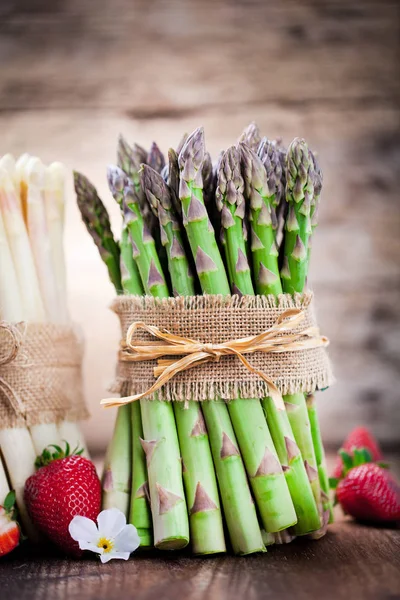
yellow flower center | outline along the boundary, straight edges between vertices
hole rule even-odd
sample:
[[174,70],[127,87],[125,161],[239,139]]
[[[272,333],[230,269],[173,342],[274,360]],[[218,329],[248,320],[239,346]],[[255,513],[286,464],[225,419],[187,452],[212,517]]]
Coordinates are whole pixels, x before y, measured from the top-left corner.
[[108,553],[113,549],[114,545],[114,543],[110,540],[106,538],[100,538],[97,545],[98,547],[103,549],[104,553]]

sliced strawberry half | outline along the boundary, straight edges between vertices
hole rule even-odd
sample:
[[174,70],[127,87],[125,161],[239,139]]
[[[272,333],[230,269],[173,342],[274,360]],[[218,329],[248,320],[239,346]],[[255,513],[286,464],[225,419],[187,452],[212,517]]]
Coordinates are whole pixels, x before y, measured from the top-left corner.
[[18,546],[20,538],[20,530],[17,522],[13,519],[14,515],[14,510],[15,496],[14,492],[10,492],[6,498],[3,506],[0,507],[0,557],[9,553]]

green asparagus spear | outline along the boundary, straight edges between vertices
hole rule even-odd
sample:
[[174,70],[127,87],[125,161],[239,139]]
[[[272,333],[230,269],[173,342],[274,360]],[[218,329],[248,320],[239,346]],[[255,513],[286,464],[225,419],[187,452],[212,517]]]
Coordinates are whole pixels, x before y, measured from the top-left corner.
[[258,148],[261,141],[261,136],[260,131],[258,126],[255,122],[251,122],[244,130],[238,139],[238,143],[242,142],[244,143],[255,152],[256,152]]
[[[189,526],[182,480],[182,470],[177,432],[172,404],[166,402],[142,399],[140,403],[143,431],[145,438],[142,442],[147,464],[155,546],[161,549],[178,549],[186,546],[189,541]],[[137,265],[145,292],[156,297],[168,297],[169,293],[156,250],[155,243],[145,224],[139,205],[139,201],[132,182],[127,177],[119,167],[109,167],[108,172],[109,185],[114,198],[122,203],[125,219],[131,239],[135,261]]]
[[[259,399],[238,399],[231,402],[228,406],[231,418],[263,525],[267,532],[276,532],[291,526],[298,522],[286,481],[265,418],[261,404]],[[243,234],[243,221],[245,213],[245,201],[243,196],[244,184],[240,169],[240,156],[237,148],[233,147],[225,152],[220,165],[216,195],[217,206],[221,213],[221,219],[225,240],[225,248],[233,292],[242,294],[255,295],[246,253],[246,246]]]
[[[140,441],[143,436],[143,430],[139,403],[133,403],[129,410],[129,415],[123,416],[131,421],[132,438],[131,449],[132,477],[129,522],[137,528],[141,547],[151,547],[153,542],[152,526],[148,488],[148,477],[144,452]],[[137,266],[133,258],[132,244],[130,240],[127,225],[123,223],[120,246],[121,250],[121,273],[123,292],[128,294],[143,295],[143,288]],[[120,433],[117,427],[111,445],[113,444],[114,437],[119,439]],[[122,216],[123,212],[122,199],[118,198]]]
[[[316,176],[313,160],[305,140],[296,137],[289,146],[287,156],[286,183],[286,200],[289,206],[285,227],[284,246],[284,259],[281,275],[283,291],[289,293],[302,292],[305,287],[308,268],[308,251],[309,243],[312,232],[310,211],[314,198],[314,183]],[[311,483],[316,501],[321,503],[321,490],[318,476],[314,476],[318,470],[304,393],[290,394],[284,398],[296,441],[301,451],[303,459],[307,462],[312,479]]]
[[[122,407],[118,409],[113,436],[108,448],[102,481],[102,504],[104,508],[114,507],[119,508],[127,517],[129,508],[131,475],[131,436],[130,411]],[[74,171],[74,180],[78,206],[85,224],[97,247],[101,257],[107,266],[110,278],[119,294],[121,291],[121,279],[119,261],[119,249],[113,237],[107,211],[93,186],[84,175]]]
[[[183,463],[183,475],[188,506],[192,547],[194,554],[209,554],[226,551],[217,485],[209,442],[200,403],[189,400],[186,407],[182,402],[173,402]],[[174,213],[170,190],[160,175],[148,166],[143,166],[141,174],[142,186],[152,209],[159,220],[161,229],[161,239],[166,249],[174,294],[187,296],[195,294],[193,279],[184,249],[180,225]]]
[[329,510],[329,522],[333,522],[333,511],[330,499],[330,488],[327,470],[325,454],[320,431],[315,399],[313,395],[309,395],[306,400],[314,448],[315,452],[321,491],[322,503],[323,511]]
[[100,253],[102,259],[108,269],[110,279],[119,294],[122,290],[120,264],[120,252],[119,247],[112,234],[109,217],[105,208],[94,187],[85,176],[77,172],[74,172],[74,182],[77,199],[77,203],[83,220]]
[[[226,404],[222,400],[203,402],[203,410],[210,438],[211,446],[222,498],[223,507],[233,549],[238,554],[246,554],[266,550],[263,543],[255,509],[248,486],[246,475]],[[187,140],[179,155],[180,179],[179,197],[182,203],[183,221],[194,258],[203,293],[215,293],[230,294],[230,288],[221,257],[203,200],[203,189],[202,169],[204,158],[204,133],[202,128],[196,130]]]
[[165,165],[165,158],[163,154],[157,144],[153,142],[148,155],[146,163],[158,173],[161,173]]
[[[272,148],[270,152],[270,168],[267,172],[257,155],[245,145],[241,143],[240,148],[246,196],[249,202],[252,229],[251,242],[256,288],[257,293],[278,295],[282,290],[279,274],[277,254],[274,241],[274,231],[271,216],[271,206],[276,187],[279,158]],[[297,534],[301,535],[319,528],[320,522],[318,511],[302,457],[299,449],[300,445],[296,438],[296,431],[292,430],[290,421],[291,414],[286,411],[279,411],[271,398],[263,399],[263,405],[266,412],[269,428],[279,457],[284,470],[298,519],[298,523],[295,528]]]

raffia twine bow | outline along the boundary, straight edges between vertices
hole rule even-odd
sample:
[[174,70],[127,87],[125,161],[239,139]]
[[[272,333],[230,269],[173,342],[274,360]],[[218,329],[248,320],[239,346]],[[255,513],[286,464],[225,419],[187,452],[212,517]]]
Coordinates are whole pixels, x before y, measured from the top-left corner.
[[[325,347],[330,343],[327,337],[321,336],[317,327],[313,326],[296,333],[292,333],[283,336],[282,333],[291,331],[300,325],[305,318],[305,311],[294,308],[287,310],[280,315],[272,327],[257,335],[215,344],[204,343],[187,337],[176,335],[140,321],[132,323],[128,329],[126,336],[119,354],[119,360],[125,362],[132,362],[153,360],[157,359],[158,366],[154,368],[154,374],[157,380],[146,392],[126,397],[102,399],[101,404],[107,407],[124,405],[141,399],[157,391],[178,373],[211,361],[218,361],[223,356],[236,355],[246,368],[251,372],[257,375],[267,383],[269,392],[279,410],[285,409],[281,393],[270,376],[253,367],[244,355],[257,352],[272,353],[290,352],[320,347]],[[137,341],[133,344],[133,338],[137,330],[144,330],[165,343]],[[162,359],[163,356],[180,356],[184,356],[178,360]]]
[[[9,353],[4,356],[0,357],[0,368],[12,363],[16,358],[20,351],[24,334],[13,324],[1,320],[0,325],[0,330],[4,331],[11,339],[10,348]],[[0,376],[0,390],[7,399],[11,407],[17,415],[25,416],[25,406],[17,393],[7,381],[4,377]]]

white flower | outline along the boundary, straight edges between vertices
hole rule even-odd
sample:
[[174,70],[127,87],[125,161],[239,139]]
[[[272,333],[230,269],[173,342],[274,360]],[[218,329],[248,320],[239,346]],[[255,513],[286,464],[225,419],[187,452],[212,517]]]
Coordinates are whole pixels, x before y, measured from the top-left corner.
[[115,508],[111,508],[100,512],[97,518],[98,527],[93,521],[88,518],[80,516],[75,516],[71,521],[69,525],[69,532],[72,538],[78,542],[81,550],[89,550],[99,554],[102,563],[105,563],[112,559],[120,559],[127,560],[132,552],[138,548],[140,544],[140,540],[136,528],[130,524],[126,525],[126,517],[121,511]]

